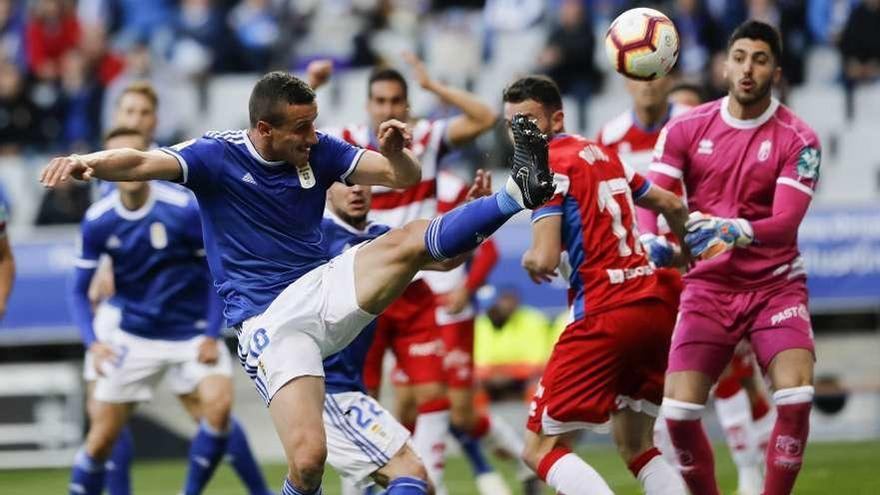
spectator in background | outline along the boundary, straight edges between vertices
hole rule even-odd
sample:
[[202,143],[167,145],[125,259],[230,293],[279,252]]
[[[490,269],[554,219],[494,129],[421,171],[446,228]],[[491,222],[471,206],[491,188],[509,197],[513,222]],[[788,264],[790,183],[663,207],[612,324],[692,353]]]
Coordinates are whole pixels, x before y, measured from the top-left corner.
[[35,224],[39,226],[49,225],[72,224],[79,223],[90,205],[90,198],[91,194],[89,184],[81,181],[68,180],[62,183],[57,187],[46,190],[41,202]]
[[229,12],[228,22],[234,34],[241,53],[239,59],[244,69],[252,71],[265,71],[269,66],[281,33],[281,28],[277,20],[277,14],[272,7],[270,0],[243,0]]
[[26,23],[25,47],[29,69],[39,78],[45,80],[54,80],[58,78],[61,71],[61,60],[64,54],[78,45],[80,38],[80,27],[77,19],[73,11],[64,0],[35,0],[32,4],[29,17]]
[[7,155],[20,153],[25,145],[31,142],[37,123],[38,112],[25,90],[24,77],[19,67],[10,61],[0,59],[0,155]]
[[13,0],[0,0],[0,58],[4,58],[13,62],[23,71],[26,67],[26,57],[24,47],[25,30],[22,10],[17,2]]
[[674,6],[671,17],[679,33],[680,39],[680,52],[678,62],[678,67],[685,76],[702,78],[710,63],[713,54],[723,49],[725,42],[722,31],[698,0],[676,0]]
[[853,84],[876,81],[880,76],[880,0],[863,0],[851,13],[843,31],[840,45],[840,49],[843,59],[845,77],[849,84]]
[[62,146],[66,152],[87,153],[98,147],[100,131],[99,127],[101,107],[101,88],[93,78],[83,54],[78,50],[71,50],[64,55],[61,62],[61,87],[63,112]]
[[548,42],[538,58],[538,64],[541,70],[556,81],[563,95],[573,97],[577,104],[578,127],[583,133],[587,126],[586,108],[590,95],[601,87],[601,75],[594,62],[595,40],[592,28],[592,24],[581,0],[563,0],[560,7],[557,24],[551,28]]
[[858,0],[807,0],[807,17],[810,34],[815,42],[826,45],[833,46],[838,44],[842,32],[846,24],[852,9],[858,4]]
[[108,29],[110,23],[118,24],[119,28],[113,40],[121,47],[125,48],[151,39],[152,34],[167,28],[172,22],[179,0],[79,0],[101,4],[93,8],[107,16]]
[[190,78],[199,79],[205,77],[211,69],[215,71],[227,68],[224,64],[234,57],[227,56],[223,17],[211,0],[183,0],[173,23],[173,40],[168,53],[169,62],[179,74]]

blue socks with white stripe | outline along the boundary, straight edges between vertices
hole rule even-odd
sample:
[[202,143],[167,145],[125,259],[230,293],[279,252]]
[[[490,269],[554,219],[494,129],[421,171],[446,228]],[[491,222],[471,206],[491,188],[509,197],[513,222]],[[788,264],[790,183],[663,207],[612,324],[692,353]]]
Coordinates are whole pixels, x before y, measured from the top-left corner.
[[320,486],[314,490],[310,491],[302,491],[295,488],[289,478],[285,478],[284,483],[282,489],[281,495],[322,495],[322,489]]
[[434,259],[440,261],[461,255],[477,247],[510,218],[524,208],[505,187],[493,195],[480,198],[460,206],[442,216],[432,219],[429,224],[425,234],[425,242],[427,250]]
[[428,495],[428,485],[426,481],[411,477],[400,477],[393,480],[388,484],[386,492],[387,495]]
[[249,444],[245,433],[242,427],[235,417],[230,417],[230,429],[226,451],[229,461],[239,477],[245,485],[251,495],[266,495],[269,491],[266,482],[255,459]]
[[87,454],[83,448],[76,454],[72,470],[68,491],[69,495],[100,495],[104,486],[105,476],[106,472],[104,462],[96,460]]
[[449,430],[452,435],[459,443],[476,477],[494,470],[486,458],[483,452],[479,441],[467,432],[454,427],[450,426]]
[[114,445],[113,450],[109,459],[105,464],[106,472],[106,487],[109,495],[131,495],[130,467],[133,456],[133,438],[129,426],[122,429]]
[[198,430],[191,443],[189,454],[189,462],[183,495],[196,495],[201,494],[205,486],[213,474],[226,449],[228,438],[228,432],[217,432],[202,419]]

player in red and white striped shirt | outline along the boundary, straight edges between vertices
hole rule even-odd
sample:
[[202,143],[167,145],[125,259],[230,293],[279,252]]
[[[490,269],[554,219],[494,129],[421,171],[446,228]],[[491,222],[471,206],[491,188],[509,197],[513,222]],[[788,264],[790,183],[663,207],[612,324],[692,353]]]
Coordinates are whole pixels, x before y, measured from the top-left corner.
[[[497,119],[497,113],[471,93],[444,85],[431,77],[420,60],[409,53],[406,58],[422,88],[434,94],[444,103],[462,111],[461,115],[441,120],[411,119],[409,114],[408,85],[401,73],[392,68],[378,68],[370,76],[367,89],[369,124],[350,125],[338,130],[326,130],[353,144],[369,149],[376,149],[376,130],[381,122],[394,118],[409,124],[412,136],[411,148],[421,164],[422,180],[417,185],[402,191],[374,186],[370,220],[397,228],[413,220],[437,217],[437,177],[440,161],[450,148],[466,144],[493,126]],[[443,492],[442,477],[445,437],[449,428],[449,403],[445,389],[446,379],[443,364],[445,354],[442,336],[435,320],[436,303],[433,293],[422,277],[418,276],[403,294],[379,316],[376,336],[365,366],[364,379],[369,390],[377,391],[381,380],[381,366],[386,349],[390,347],[395,354],[400,373],[394,373],[395,383],[409,386],[416,402],[417,418],[407,414],[408,406],[398,403],[398,417],[402,423],[415,425],[413,440],[415,449],[423,459],[439,494]],[[325,65],[320,71],[309,71],[308,78],[313,87],[326,81],[328,70]]]

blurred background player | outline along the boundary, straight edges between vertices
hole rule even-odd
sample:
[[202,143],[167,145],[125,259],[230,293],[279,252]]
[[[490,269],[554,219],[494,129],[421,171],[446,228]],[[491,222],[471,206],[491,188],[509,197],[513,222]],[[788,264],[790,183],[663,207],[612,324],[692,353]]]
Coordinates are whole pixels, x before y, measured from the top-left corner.
[[[147,149],[155,149],[154,135],[157,125],[159,98],[153,86],[148,81],[135,81],[124,87],[119,94],[112,117],[115,128],[135,129],[143,136],[148,144]],[[258,467],[242,425],[236,418],[232,417],[232,427],[224,459],[228,461],[251,494],[264,494],[268,490],[263,476]],[[118,311],[109,301],[115,292],[112,259],[109,255],[102,255],[88,291],[89,299],[95,309],[95,329],[99,332],[106,328],[113,328],[113,317]],[[131,492],[129,471],[133,455],[133,436],[126,425],[121,432],[108,461],[106,481],[110,495],[126,495]],[[94,406],[93,398],[94,386],[97,375],[94,367],[90,365],[90,353],[87,348],[84,376],[86,383],[87,411]],[[202,416],[199,394],[184,394],[177,397],[195,422],[199,422]],[[108,181],[98,181],[98,197],[104,197],[116,190],[116,184]],[[187,191],[174,183],[165,183],[165,186]],[[227,353],[218,333],[216,337],[221,345],[220,352]]]
[[[207,270],[197,206],[190,194],[158,183],[126,182],[117,185],[117,190],[90,207],[82,226],[81,252],[76,264],[72,296],[72,309],[91,357],[90,364],[97,374],[90,427],[84,447],[77,455],[71,475],[70,494],[99,494],[103,488],[106,461],[118,436],[138,402],[150,400],[160,378],[168,376],[173,391],[181,395],[198,393],[202,404],[199,429],[191,444],[189,465],[183,494],[201,493],[225,451],[230,431],[230,412],[232,393],[230,358],[217,342],[222,320],[220,305]],[[99,323],[108,326],[97,337],[87,291],[102,253],[112,256],[117,291],[111,302],[118,312]],[[104,144],[108,149],[121,148],[146,149],[148,141],[137,129],[116,128],[108,134]]]
[[10,207],[4,191],[0,190],[0,322],[6,313],[7,303],[11,294],[13,284],[15,277],[15,261],[8,236],[7,227],[9,216]]
[[[437,216],[437,181],[438,165],[449,148],[466,144],[493,126],[497,118],[496,113],[471,93],[444,85],[432,78],[420,60],[410,53],[404,57],[413,70],[421,87],[437,96],[442,102],[463,111],[461,115],[447,119],[433,120],[421,119],[411,122],[409,110],[408,85],[402,73],[390,68],[377,68],[369,77],[367,91],[367,110],[370,120],[368,125],[356,124],[330,131],[352,144],[369,149],[377,149],[376,133],[380,123],[392,119],[410,123],[412,130],[412,149],[418,159],[422,174],[420,183],[403,191],[374,186],[370,219],[391,227],[400,227],[413,220]],[[399,371],[393,378],[399,400],[396,413],[402,424],[414,426],[414,443],[416,450],[424,461],[438,492],[443,493],[442,473],[445,454],[445,438],[449,428],[449,403],[445,389],[446,378],[443,367],[444,349],[442,336],[435,319],[436,303],[433,292],[421,277],[417,276],[405,293],[380,315],[376,336],[365,365],[364,380],[374,397],[380,385],[383,359],[387,348],[393,349]],[[309,66],[308,79],[313,87],[318,87],[328,79],[332,67],[325,62]],[[411,409],[409,398],[414,398],[415,410]]]
[[564,245],[573,270],[570,277],[571,321],[556,343],[529,409],[523,457],[528,465],[549,485],[561,493],[612,494],[603,477],[571,451],[576,437],[583,428],[602,428],[610,419],[613,438],[621,457],[649,495],[686,493],[681,479],[653,445],[653,425],[662,397],[664,371],[680,288],[677,272],[653,269],[638,240],[634,202],[664,214],[677,234],[683,235],[687,211],[681,200],[671,193],[655,187],[619,160],[613,151],[580,136],[565,134],[561,95],[554,81],[542,76],[528,76],[511,83],[503,93],[505,118],[523,113],[551,138],[549,154],[557,188],[552,200],[533,212],[532,246],[523,257],[523,265],[534,283],[549,282],[557,273]]
[[771,96],[772,85],[781,78],[781,41],[775,28],[759,21],[746,21],[729,38],[725,72],[730,87],[728,96],[701,106],[667,124],[659,139],[649,177],[663,187],[683,182],[691,213],[686,240],[691,253],[701,260],[688,272],[670,355],[663,411],[683,474],[692,492],[710,495],[720,493],[715,479],[713,454],[700,419],[710,389],[731,358],[740,339],[747,338],[773,385],[777,416],[766,454],[765,495],[790,494],[802,463],[807,440],[813,392],[814,348],[803,265],[797,246],[797,229],[809,206],[819,175],[820,157],[819,142],[811,128]]

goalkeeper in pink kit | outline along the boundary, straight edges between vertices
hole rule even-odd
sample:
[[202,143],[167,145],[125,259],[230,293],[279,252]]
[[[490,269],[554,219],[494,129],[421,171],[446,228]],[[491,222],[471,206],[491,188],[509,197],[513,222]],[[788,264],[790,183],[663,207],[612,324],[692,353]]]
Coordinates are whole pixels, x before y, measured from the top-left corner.
[[797,231],[811,200],[819,175],[820,145],[812,129],[770,95],[772,86],[780,77],[781,40],[773,26],[749,20],[735,30],[728,45],[726,72],[730,87],[729,96],[701,106],[669,122],[658,139],[649,180],[668,190],[679,180],[684,183],[691,215],[685,240],[696,263],[687,275],[669,356],[663,412],[684,478],[694,495],[718,495],[712,450],[700,420],[709,391],[730,359],[739,341],[749,339],[761,366],[772,382],[778,415],[768,446],[764,495],[790,494],[801,466],[808,435],[813,386],[814,349],[803,263],[797,248]]

